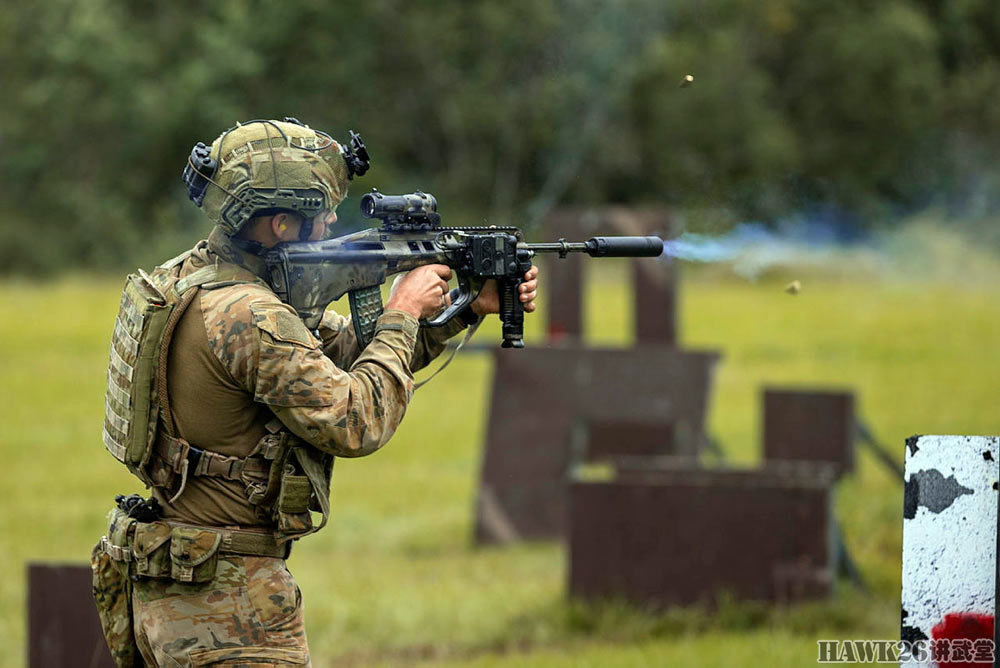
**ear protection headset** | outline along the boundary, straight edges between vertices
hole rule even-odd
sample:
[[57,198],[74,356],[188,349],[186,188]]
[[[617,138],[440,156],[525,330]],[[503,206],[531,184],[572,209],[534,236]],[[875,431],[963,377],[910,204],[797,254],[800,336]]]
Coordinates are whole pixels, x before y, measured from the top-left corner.
[[[274,189],[252,190],[239,198],[230,190],[216,181],[223,145],[227,136],[236,129],[254,123],[261,123],[275,129],[285,141],[285,146],[316,153],[330,147],[335,141],[328,134],[310,129],[319,140],[316,146],[304,146],[294,143],[276,122],[268,120],[252,120],[229,128],[221,137],[214,157],[211,148],[200,141],[194,146],[182,173],[182,179],[186,186],[189,198],[200,208],[203,204],[209,184],[214,185],[233,197],[232,204],[227,206],[222,215],[230,223],[229,228],[238,230],[251,215],[261,215],[265,213],[292,212],[304,218],[299,233],[299,240],[306,241],[311,236],[313,227],[312,218],[322,211],[324,203],[321,191],[280,188],[276,170]],[[346,166],[348,179],[365,174],[370,167],[370,156],[363,141],[358,133],[349,130],[350,140],[340,147],[340,152]],[[282,121],[305,127],[309,127],[292,117],[285,117]],[[268,147],[273,153],[274,149],[268,140]]]

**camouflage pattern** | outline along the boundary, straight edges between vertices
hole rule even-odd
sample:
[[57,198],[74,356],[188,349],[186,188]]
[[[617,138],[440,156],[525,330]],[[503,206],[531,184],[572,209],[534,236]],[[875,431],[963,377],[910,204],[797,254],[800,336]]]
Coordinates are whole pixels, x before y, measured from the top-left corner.
[[143,659],[149,666],[195,666],[218,665],[237,666],[310,665],[304,621],[304,611],[300,592],[283,559],[224,555],[219,559],[213,579],[203,583],[182,583],[167,579],[140,579],[135,582],[132,599],[137,631],[136,640]]
[[105,413],[102,439],[108,451],[144,481],[149,482],[142,470],[149,438],[148,427],[151,411],[155,411],[153,362],[151,352],[157,348],[172,306],[150,276],[141,270],[127,277],[114,327],[110,349],[105,400]]
[[[254,507],[245,479],[191,476],[175,501],[163,488],[153,487],[153,494],[164,507],[164,521],[133,525],[131,536],[118,536],[110,548],[137,579],[132,584],[132,621],[142,658],[151,665],[309,665],[300,595],[282,559],[231,555],[218,543],[218,534],[198,527],[236,527],[265,529],[278,540],[315,532],[310,510],[329,516],[329,491],[334,456],[361,456],[375,451],[389,440],[402,418],[413,391],[413,373],[438,355],[460,324],[423,332],[412,315],[389,310],[379,318],[375,339],[363,351],[358,345],[349,319],[329,311],[316,334],[258,278],[264,273],[262,258],[242,251],[220,225],[209,237],[177,260],[178,287],[208,273],[231,279],[200,287],[168,340],[167,384],[178,436],[210,452],[233,458],[248,458],[274,422],[297,437],[282,464],[275,496]],[[114,582],[104,587],[110,641],[127,634],[129,615]]]
[[[361,352],[351,318],[327,309],[324,313],[318,329],[324,354],[342,368],[349,368],[358,358]],[[439,328],[421,327],[418,331],[416,343],[410,359],[409,368],[413,373],[425,368],[444,351],[448,340],[463,330],[466,326],[458,319],[454,319],[444,326]]]
[[103,539],[92,551],[91,560],[93,584],[93,591],[103,632],[113,659],[117,666],[131,668],[136,662],[138,651],[134,636],[131,603],[132,589],[126,566],[114,560],[103,550]]
[[347,195],[348,172],[339,144],[326,135],[294,123],[273,121],[253,121],[235,127],[221,134],[211,145],[211,156],[218,160],[218,168],[206,193],[202,206],[210,220],[224,228],[227,234],[235,234],[257,210],[275,208],[298,210],[308,218],[334,209]]
[[[253,396],[256,403],[266,405],[294,434],[323,451],[333,455],[351,457],[369,454],[388,442],[401,420],[413,391],[413,373],[444,350],[445,341],[463,328],[461,324],[421,332],[415,317],[399,311],[387,311],[379,318],[376,339],[362,351],[358,349],[348,319],[328,311],[319,330],[322,339],[310,332],[294,310],[263,285],[250,284],[202,292],[201,305],[210,348],[231,378]],[[182,277],[213,261],[224,260],[262,273],[262,258],[243,252],[213,232],[207,253],[195,253],[182,267]]]

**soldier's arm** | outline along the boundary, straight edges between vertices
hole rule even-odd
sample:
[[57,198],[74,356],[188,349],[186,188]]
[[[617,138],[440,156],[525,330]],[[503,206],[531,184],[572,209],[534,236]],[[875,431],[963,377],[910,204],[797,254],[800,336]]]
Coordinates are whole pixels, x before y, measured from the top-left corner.
[[[355,333],[350,318],[328,310],[324,316],[319,328],[323,352],[336,364],[342,368],[349,368],[358,358],[360,351]],[[445,349],[447,341],[466,327],[458,318],[454,318],[451,322],[439,328],[420,327],[409,366],[411,372],[415,372],[425,367]]]
[[312,335],[292,309],[272,296],[263,298],[258,294],[249,296],[244,304],[229,303],[223,310],[203,304],[210,343],[221,363],[237,382],[260,403],[266,404],[292,432],[322,450],[341,457],[355,457],[369,454],[388,442],[401,421],[413,390],[413,378],[409,368],[417,335],[418,321],[410,315],[399,311],[387,311],[379,318],[374,340],[346,370],[337,366],[323,351],[320,341]]

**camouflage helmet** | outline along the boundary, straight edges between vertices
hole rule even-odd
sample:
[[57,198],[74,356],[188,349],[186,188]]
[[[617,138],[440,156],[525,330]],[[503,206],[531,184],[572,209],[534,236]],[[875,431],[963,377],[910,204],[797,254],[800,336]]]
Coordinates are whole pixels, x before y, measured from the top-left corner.
[[306,219],[334,209],[346,197],[348,181],[356,171],[349,169],[341,145],[325,133],[316,131],[292,118],[281,120],[253,120],[237,125],[222,133],[209,148],[200,143],[195,146],[183,175],[191,199],[204,210],[208,217],[230,235],[234,235],[253,217],[267,212],[288,211],[299,213]]

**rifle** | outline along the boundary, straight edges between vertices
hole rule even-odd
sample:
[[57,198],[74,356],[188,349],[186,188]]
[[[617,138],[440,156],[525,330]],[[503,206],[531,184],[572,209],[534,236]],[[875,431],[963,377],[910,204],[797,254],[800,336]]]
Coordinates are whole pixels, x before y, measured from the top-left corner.
[[658,237],[594,237],[584,242],[568,242],[563,239],[554,242],[526,243],[519,228],[506,226],[441,226],[435,196],[420,191],[402,195],[385,195],[374,189],[360,200],[364,217],[382,220],[381,226],[329,240],[279,243],[264,256],[271,286],[280,299],[294,308],[310,329],[316,329],[328,305],[348,293],[354,329],[362,349],[374,336],[376,321],[382,312],[381,289],[388,276],[429,264],[447,265],[456,273],[460,295],[436,317],[420,322],[427,327],[443,326],[475,300],[486,280],[497,279],[504,347],[522,348],[524,310],[517,291],[536,253],[557,253],[562,259],[572,252],[584,252],[593,257],[654,257],[663,254],[663,241]]

